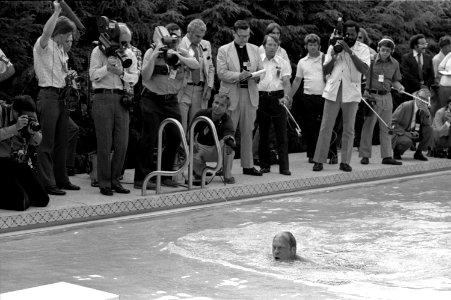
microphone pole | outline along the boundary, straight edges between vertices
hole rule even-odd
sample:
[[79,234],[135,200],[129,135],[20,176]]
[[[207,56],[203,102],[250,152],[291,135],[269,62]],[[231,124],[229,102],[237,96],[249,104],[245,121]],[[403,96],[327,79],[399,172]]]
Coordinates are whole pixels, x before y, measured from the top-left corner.
[[58,0],[59,3],[63,11],[67,14],[69,19],[72,20],[80,31],[84,32],[86,29],[85,27],[80,20],[75,14],[72,10],[67,4],[64,0]]

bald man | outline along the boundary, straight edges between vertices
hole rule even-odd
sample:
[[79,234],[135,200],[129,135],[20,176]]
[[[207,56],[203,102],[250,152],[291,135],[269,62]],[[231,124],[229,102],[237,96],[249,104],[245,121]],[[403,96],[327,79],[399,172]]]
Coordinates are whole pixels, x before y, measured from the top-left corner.
[[272,250],[273,257],[277,261],[287,261],[298,260],[302,259],[296,254],[296,240],[292,233],[287,231],[276,234],[273,239]]

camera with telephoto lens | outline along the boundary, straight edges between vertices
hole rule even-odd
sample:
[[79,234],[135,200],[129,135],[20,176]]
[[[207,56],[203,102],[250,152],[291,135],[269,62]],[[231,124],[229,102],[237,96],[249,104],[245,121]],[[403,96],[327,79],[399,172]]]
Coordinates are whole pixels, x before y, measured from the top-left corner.
[[156,45],[164,45],[159,49],[163,52],[159,56],[159,58],[163,58],[169,66],[174,66],[178,64],[179,60],[178,56],[172,53],[168,53],[168,50],[171,49],[177,52],[177,45],[178,37],[175,35],[171,36],[168,31],[164,26],[157,26],[154,31],[153,40]]
[[119,26],[121,24],[113,20],[109,20],[106,16],[102,16],[97,19],[98,30],[100,34],[99,37],[99,48],[105,56],[109,57],[113,56],[119,58],[123,68],[129,68],[132,64],[132,60],[120,46],[120,41],[119,41],[121,33]]
[[334,29],[333,36],[330,40],[330,44],[333,45],[333,49],[336,54],[341,53],[343,50],[343,46],[339,43],[337,42],[340,40],[344,40],[343,33],[343,22],[341,16],[338,20],[337,27]]
[[28,122],[27,126],[25,126],[19,130],[20,133],[23,138],[28,139],[31,137],[30,131],[36,132],[40,130],[41,129],[41,125],[40,124],[35,117],[27,116]]

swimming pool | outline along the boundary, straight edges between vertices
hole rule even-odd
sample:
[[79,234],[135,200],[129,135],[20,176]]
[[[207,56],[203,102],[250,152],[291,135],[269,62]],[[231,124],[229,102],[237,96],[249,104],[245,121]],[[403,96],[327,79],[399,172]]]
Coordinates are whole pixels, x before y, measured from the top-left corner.
[[[1,291],[6,292],[60,281],[64,281],[117,294],[123,299],[427,299],[451,299],[451,232],[450,171],[436,175],[370,184],[284,196],[275,196],[256,201],[236,202],[154,217],[103,223],[1,238]],[[271,244],[273,235],[282,230],[292,231],[298,242],[298,253],[309,262],[275,263],[271,258]]]

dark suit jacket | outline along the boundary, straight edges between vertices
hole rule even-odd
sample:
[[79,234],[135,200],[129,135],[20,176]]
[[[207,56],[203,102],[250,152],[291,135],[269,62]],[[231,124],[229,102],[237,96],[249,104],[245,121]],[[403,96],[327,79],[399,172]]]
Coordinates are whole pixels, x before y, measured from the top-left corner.
[[[414,104],[415,100],[411,100],[403,103],[399,106],[396,109],[392,116],[392,120],[393,130],[395,135],[406,135],[410,137],[410,127],[413,116],[414,110]],[[419,115],[420,119],[420,124],[423,126],[431,126],[432,122],[430,114],[428,111],[418,110]]]
[[[401,64],[402,82],[406,92],[411,93],[420,90],[421,86],[418,69],[418,64],[416,59],[413,54],[413,50],[410,50],[409,53],[402,56]],[[424,85],[429,88],[434,82],[434,74],[432,62],[432,57],[426,54],[423,54],[423,75]]]

